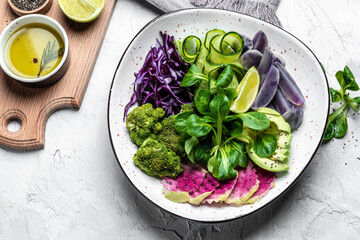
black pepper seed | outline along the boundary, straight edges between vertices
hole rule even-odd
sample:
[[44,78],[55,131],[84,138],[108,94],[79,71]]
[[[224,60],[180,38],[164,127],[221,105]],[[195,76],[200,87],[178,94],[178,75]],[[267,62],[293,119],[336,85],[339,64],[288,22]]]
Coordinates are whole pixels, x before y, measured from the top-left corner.
[[40,7],[44,4],[46,0],[11,0],[11,1],[14,5],[16,7],[22,10],[29,11],[34,10]]

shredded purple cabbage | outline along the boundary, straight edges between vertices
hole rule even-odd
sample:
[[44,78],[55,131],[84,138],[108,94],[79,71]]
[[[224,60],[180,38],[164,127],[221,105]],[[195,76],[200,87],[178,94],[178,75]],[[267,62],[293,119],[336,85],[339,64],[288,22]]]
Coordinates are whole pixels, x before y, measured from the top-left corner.
[[184,88],[179,86],[190,65],[182,60],[175,46],[174,37],[164,33],[160,32],[163,39],[163,46],[157,38],[156,47],[152,47],[147,55],[143,66],[138,73],[135,73],[134,92],[128,104],[126,105],[124,113],[124,122],[131,106],[137,102],[140,106],[146,103],[151,103],[155,109],[156,108],[160,107],[164,109],[166,116],[179,113],[183,104],[192,102],[194,97],[193,92],[190,88]]

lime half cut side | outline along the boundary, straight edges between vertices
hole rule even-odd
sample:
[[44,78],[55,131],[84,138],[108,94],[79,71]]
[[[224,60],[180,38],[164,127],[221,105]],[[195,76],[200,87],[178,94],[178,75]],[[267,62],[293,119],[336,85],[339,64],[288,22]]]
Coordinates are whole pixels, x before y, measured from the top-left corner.
[[100,14],[104,8],[105,6],[105,0],[58,0],[59,5],[64,14],[70,19],[76,22],[85,23],[90,22],[96,19]]
[[252,66],[247,72],[238,86],[236,90],[238,96],[237,97],[231,104],[230,106],[230,110],[235,113],[243,113],[248,111],[252,105],[257,95],[259,89],[260,81],[260,77],[258,72],[256,68]]

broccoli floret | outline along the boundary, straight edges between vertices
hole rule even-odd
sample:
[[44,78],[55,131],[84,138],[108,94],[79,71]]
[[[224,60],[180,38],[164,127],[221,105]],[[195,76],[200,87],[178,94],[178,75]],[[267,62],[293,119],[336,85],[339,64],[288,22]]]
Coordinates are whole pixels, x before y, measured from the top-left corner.
[[153,139],[149,138],[148,137],[137,151],[134,156],[134,164],[138,167],[148,175],[159,178],[164,177],[176,178],[183,170],[180,158],[175,152],[168,148],[163,144]]
[[195,108],[193,104],[191,103],[189,104],[183,104],[181,107],[181,112],[195,112]]
[[134,109],[127,117],[126,122],[126,126],[130,133],[130,137],[133,143],[139,146],[141,146],[144,141],[148,138],[155,138],[155,134],[157,134],[162,131],[162,126],[160,122],[163,118],[165,114],[164,110],[161,108],[154,109],[150,103],[147,103],[143,105]]
[[173,151],[179,156],[182,158],[186,158],[186,154],[183,149],[179,147],[178,142],[180,136],[175,129],[175,121],[176,115],[171,115],[163,120],[161,123],[162,125],[162,131],[158,134],[156,135],[156,139],[167,147]]

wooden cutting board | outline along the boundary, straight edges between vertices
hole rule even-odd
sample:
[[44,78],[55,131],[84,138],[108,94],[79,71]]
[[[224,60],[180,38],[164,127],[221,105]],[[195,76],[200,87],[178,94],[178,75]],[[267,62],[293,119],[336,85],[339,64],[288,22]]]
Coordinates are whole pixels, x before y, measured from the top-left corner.
[[[85,92],[101,45],[115,4],[115,0],[107,0],[105,7],[98,19],[91,23],[84,24],[76,23],[66,18],[59,7],[57,1],[53,1],[53,5],[46,15],[55,19],[60,23],[68,34],[70,51],[69,49],[70,64],[66,73],[62,79],[54,85],[44,88],[32,88],[26,87],[15,81],[8,78],[0,67],[0,145],[13,149],[22,150],[29,150],[40,149],[44,147],[46,121],[54,111],[64,108],[79,108]],[[0,32],[13,20],[18,17],[12,11],[6,0],[0,0]],[[10,132],[8,129],[8,123],[15,120],[21,121],[21,128],[16,132]]]

